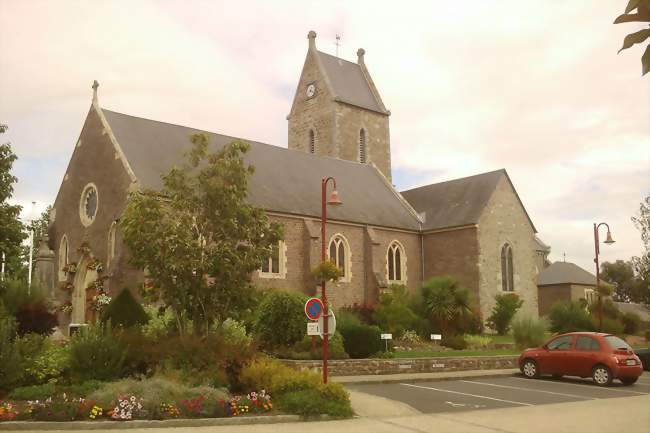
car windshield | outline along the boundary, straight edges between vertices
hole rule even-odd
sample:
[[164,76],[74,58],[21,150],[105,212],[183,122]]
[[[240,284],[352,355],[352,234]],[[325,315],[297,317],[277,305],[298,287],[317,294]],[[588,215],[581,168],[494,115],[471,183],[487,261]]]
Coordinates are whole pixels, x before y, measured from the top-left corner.
[[610,347],[615,350],[623,349],[626,350],[632,350],[631,346],[625,341],[622,339],[618,337],[613,335],[608,335],[610,336],[605,336],[604,338]]

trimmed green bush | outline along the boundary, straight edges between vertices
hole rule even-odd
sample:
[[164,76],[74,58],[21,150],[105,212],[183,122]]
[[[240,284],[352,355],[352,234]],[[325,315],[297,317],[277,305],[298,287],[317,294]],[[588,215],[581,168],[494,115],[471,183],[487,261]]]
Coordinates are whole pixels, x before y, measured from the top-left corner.
[[331,382],[326,385],[322,383],[322,376],[318,373],[307,371],[297,371],[280,363],[275,360],[262,358],[245,367],[241,373],[240,379],[245,388],[249,390],[256,390],[265,389],[274,397],[277,408],[290,413],[307,417],[324,414],[334,417],[349,417],[353,415],[348,393],[341,384]]
[[624,334],[624,324],[619,320],[608,317],[603,317],[602,322],[602,329],[600,329],[600,332],[608,333],[620,336]]
[[10,390],[19,383],[23,375],[23,367],[22,358],[18,349],[14,343],[16,335],[15,330],[16,326],[13,318],[6,317],[0,319],[0,390]]
[[444,336],[443,334],[443,338],[440,345],[456,350],[463,350],[467,348],[467,343],[462,335],[452,335]]
[[345,350],[351,358],[367,358],[378,352],[382,349],[381,338],[381,330],[376,326],[372,326],[360,324],[349,323],[342,326],[337,324],[337,327],[343,338],[343,342]]
[[308,298],[302,294],[294,292],[272,291],[265,295],[257,311],[257,315],[254,324],[254,331],[259,339],[262,346],[269,348],[274,348],[280,346],[290,347],[302,339],[306,332],[306,327],[307,319],[304,312],[304,305]]
[[516,313],[523,304],[523,300],[519,299],[519,295],[512,293],[506,294],[497,294],[495,297],[496,303],[492,310],[491,314],[487,319],[486,324],[493,329],[496,330],[499,335],[506,335],[510,328],[511,321]]
[[521,350],[528,348],[540,347],[546,339],[546,324],[540,320],[536,320],[531,317],[524,317],[514,321],[512,325],[513,335],[517,348]]
[[58,321],[55,313],[50,312],[47,306],[44,302],[38,302],[22,305],[16,313],[16,318],[18,325],[18,335],[24,335],[30,333],[35,333],[43,335],[50,335],[58,324]]
[[641,319],[639,315],[629,312],[631,313],[623,313],[621,317],[622,322],[624,327],[624,333],[630,335],[636,334],[640,330],[641,324]]
[[35,385],[49,382],[56,383],[62,379],[69,366],[69,353],[66,347],[61,346],[38,334],[28,334],[24,336],[16,339],[15,344],[21,355],[23,362],[22,366],[23,370],[23,375],[21,383],[27,385]]
[[[294,345],[293,350],[286,354],[288,359],[322,359],[322,340],[320,337],[316,337],[316,350],[313,354],[311,351],[312,337],[305,335],[302,340]],[[328,359],[348,359],[349,357],[345,350],[342,336],[337,332],[334,336],[329,338],[328,353]]]
[[114,336],[109,323],[104,324],[100,323],[83,328],[70,339],[70,376],[78,381],[96,380],[107,381],[121,377],[124,369],[127,352],[118,339]]
[[408,305],[409,299],[409,295],[407,289],[401,285],[391,285],[391,291],[387,293],[382,294],[380,298],[380,304],[376,309],[373,315],[373,320],[379,328],[385,332],[393,334],[393,338],[400,339],[405,330],[412,329],[416,326],[419,317],[414,313]]
[[54,383],[45,383],[47,384],[28,386],[15,388],[9,395],[9,398],[15,400],[23,400],[28,401],[41,400],[41,401],[54,396],[56,389]]
[[579,302],[571,301],[562,301],[553,305],[549,314],[550,325],[549,329],[555,333],[561,333],[581,331],[595,331],[595,326],[588,312],[581,306]]
[[149,317],[140,303],[135,300],[129,289],[124,288],[106,307],[102,314],[101,319],[102,322],[110,321],[111,325],[116,328],[118,327],[127,328],[144,325],[149,321]]

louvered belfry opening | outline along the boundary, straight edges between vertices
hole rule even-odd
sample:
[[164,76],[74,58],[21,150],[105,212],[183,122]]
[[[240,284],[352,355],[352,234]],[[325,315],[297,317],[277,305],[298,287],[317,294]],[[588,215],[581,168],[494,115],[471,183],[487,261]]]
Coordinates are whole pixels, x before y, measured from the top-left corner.
[[359,135],[359,160],[362,164],[367,162],[367,155],[366,138],[366,134],[364,129],[361,129]]
[[315,154],[315,134],[313,129],[310,129],[309,132],[309,152],[313,154]]

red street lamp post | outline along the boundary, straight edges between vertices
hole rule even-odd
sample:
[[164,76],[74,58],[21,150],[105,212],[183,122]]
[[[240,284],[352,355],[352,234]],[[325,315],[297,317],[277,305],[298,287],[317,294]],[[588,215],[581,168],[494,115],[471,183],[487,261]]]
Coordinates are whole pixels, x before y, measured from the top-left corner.
[[598,293],[599,323],[599,331],[602,331],[602,296],[600,290],[600,281],[599,258],[599,252],[600,254],[599,245],[599,237],[598,230],[601,225],[605,225],[607,227],[607,231],[606,240],[602,243],[608,244],[612,244],[615,242],[612,238],[610,228],[608,224],[604,222],[598,224],[594,223],[594,231],[595,253],[595,257],[594,261],[596,266],[596,289]]
[[[321,184],[322,193],[321,232],[321,263],[324,263],[326,259],[326,242],[325,238],[326,234],[327,208],[327,204],[334,205],[341,205],[342,203],[338,196],[336,188],[336,181],[334,177],[323,178]],[[329,342],[328,327],[329,307],[326,295],[326,283],[324,279],[321,282],[321,299],[324,305],[323,318],[323,378],[323,382],[327,385],[328,377],[328,348]],[[329,201],[326,201],[327,184],[331,180],[333,184],[333,189]]]

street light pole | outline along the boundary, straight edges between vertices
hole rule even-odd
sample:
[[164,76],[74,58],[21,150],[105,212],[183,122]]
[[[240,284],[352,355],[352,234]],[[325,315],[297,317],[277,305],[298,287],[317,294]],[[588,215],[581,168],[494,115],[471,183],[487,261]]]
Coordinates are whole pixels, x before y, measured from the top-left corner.
[[602,331],[602,321],[603,317],[602,304],[602,297],[600,289],[600,280],[599,257],[599,252],[600,254],[599,245],[599,237],[598,230],[602,224],[607,227],[607,233],[606,240],[603,242],[606,244],[611,244],[615,242],[612,238],[610,228],[608,224],[604,222],[598,224],[594,223],[594,231],[595,253],[595,257],[594,261],[596,266],[596,288],[598,295],[598,307],[599,331]]
[[[334,177],[322,178],[321,187],[321,245],[321,263],[325,263],[326,259],[326,240],[327,204],[334,205],[338,205],[343,204],[338,197],[336,186],[336,181]],[[323,344],[322,348],[323,358],[323,381],[326,385],[328,381],[328,366],[329,332],[328,324],[329,312],[329,307],[326,295],[326,283],[324,279],[321,282],[321,299],[324,307],[323,318]],[[329,201],[326,201],[327,191],[327,183],[331,180],[333,184],[333,190]]]
[[30,245],[29,258],[28,281],[28,286],[27,290],[29,296],[31,293],[32,274],[33,258],[34,231],[33,223],[34,219],[34,213],[35,201],[32,202],[32,207],[30,223]]

